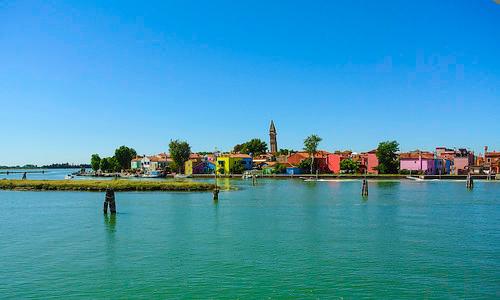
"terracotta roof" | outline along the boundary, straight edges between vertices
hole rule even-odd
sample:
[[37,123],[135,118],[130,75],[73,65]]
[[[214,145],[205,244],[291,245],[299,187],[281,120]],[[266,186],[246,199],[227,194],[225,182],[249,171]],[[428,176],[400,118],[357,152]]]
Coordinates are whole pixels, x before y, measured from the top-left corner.
[[417,159],[421,156],[422,159],[434,159],[434,154],[430,152],[410,152],[406,153],[401,153],[400,155],[400,159]]
[[[331,154],[333,154],[327,151],[321,150],[319,150],[315,153],[314,158],[324,158],[328,155]],[[304,151],[300,151],[290,155],[291,156],[295,155],[299,155],[305,158],[309,158],[309,153]]]
[[485,153],[485,157],[500,157],[500,152],[492,151],[494,152],[487,152]]
[[229,157],[236,158],[251,158],[251,156],[247,154],[230,154]]
[[148,157],[151,162],[166,162],[169,160],[165,157],[163,157],[159,155],[155,155],[157,156],[152,156]]

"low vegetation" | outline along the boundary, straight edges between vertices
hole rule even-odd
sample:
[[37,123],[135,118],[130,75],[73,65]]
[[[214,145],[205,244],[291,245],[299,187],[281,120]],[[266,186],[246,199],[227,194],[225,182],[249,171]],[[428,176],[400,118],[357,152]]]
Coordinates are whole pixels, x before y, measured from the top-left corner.
[[162,181],[143,181],[121,180],[0,180],[0,189],[15,190],[49,190],[72,191],[104,191],[108,188],[112,188],[116,191],[208,191],[214,189],[214,185],[200,182]]

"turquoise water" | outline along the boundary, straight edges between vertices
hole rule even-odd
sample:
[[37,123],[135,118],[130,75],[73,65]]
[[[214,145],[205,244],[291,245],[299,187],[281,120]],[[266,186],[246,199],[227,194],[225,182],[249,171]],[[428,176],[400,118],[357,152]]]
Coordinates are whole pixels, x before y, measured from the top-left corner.
[[360,181],[334,182],[306,182],[290,180],[260,180],[256,187],[251,187],[251,181],[220,182],[239,186],[240,190],[221,193],[218,205],[212,202],[210,193],[116,193],[118,214],[115,218],[102,216],[103,193],[65,192],[34,192],[0,191],[0,297],[4,299],[65,297],[82,298],[359,298],[498,298],[500,294],[500,183],[476,181],[474,191],[466,191],[464,182],[370,182],[370,196],[365,202],[360,196]]
[[[27,179],[38,180],[46,179],[53,180],[59,180],[64,179],[65,175],[71,174],[80,170],[81,169],[0,169],[0,179],[22,179],[23,175],[23,172],[27,172]],[[87,177],[76,177],[76,179],[85,178]],[[6,172],[11,172],[7,175]]]

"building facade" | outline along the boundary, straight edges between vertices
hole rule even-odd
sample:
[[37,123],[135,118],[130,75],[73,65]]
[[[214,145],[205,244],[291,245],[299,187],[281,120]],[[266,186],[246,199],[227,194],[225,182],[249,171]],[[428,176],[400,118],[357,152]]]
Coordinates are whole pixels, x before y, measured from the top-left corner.
[[434,154],[430,152],[416,151],[405,153],[400,153],[400,170],[415,171],[413,172],[421,173],[429,175],[432,175],[436,173],[436,164]]
[[253,161],[251,156],[246,154],[231,154],[227,155],[218,156],[215,165],[217,175],[218,174],[231,174],[232,170],[236,163],[240,162],[243,166],[244,170],[251,170],[253,166]]

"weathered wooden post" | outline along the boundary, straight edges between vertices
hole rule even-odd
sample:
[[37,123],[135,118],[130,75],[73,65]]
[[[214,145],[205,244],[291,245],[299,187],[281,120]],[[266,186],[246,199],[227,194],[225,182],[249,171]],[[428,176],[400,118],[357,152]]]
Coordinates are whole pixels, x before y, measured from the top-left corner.
[[252,181],[254,187],[256,184],[256,176],[254,173],[252,176]]
[[473,189],[474,184],[473,181],[472,177],[470,173],[470,171],[467,176],[466,184],[466,188],[470,190]]
[[362,196],[364,197],[368,197],[368,185],[366,177],[366,175],[362,182]]
[[217,202],[218,200],[219,190],[217,186],[213,191],[213,198],[214,202]]
[[104,205],[103,210],[105,215],[106,213],[107,215],[108,206],[111,214],[116,214],[116,207],[114,190],[107,188],[106,191]]
[[213,192],[213,200],[216,204],[218,202],[219,188],[218,189],[217,172],[217,158],[219,153],[216,148],[214,152],[214,157],[215,167],[214,172],[215,186]]

